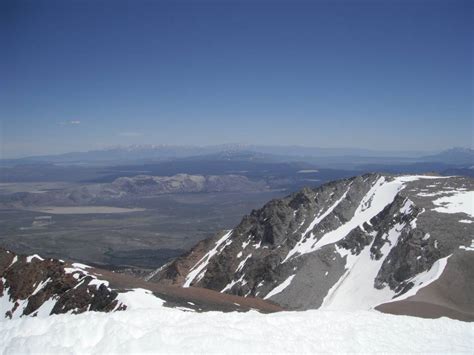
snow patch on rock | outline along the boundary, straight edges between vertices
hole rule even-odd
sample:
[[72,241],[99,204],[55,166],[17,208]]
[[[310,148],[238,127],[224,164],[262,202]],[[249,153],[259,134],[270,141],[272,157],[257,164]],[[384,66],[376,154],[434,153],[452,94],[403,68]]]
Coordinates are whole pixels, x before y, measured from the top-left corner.
[[433,209],[436,212],[453,214],[454,213],[464,213],[470,216],[470,217],[474,217],[474,191],[453,191],[452,195],[442,197],[433,201],[433,205],[440,206]]
[[408,281],[413,283],[413,287],[405,293],[393,299],[393,301],[399,301],[415,295],[422,288],[427,286],[438,279],[442,274],[447,264],[448,260],[451,255],[447,256],[438,260],[432,265],[430,269],[419,274]]
[[474,239],[471,241],[471,245],[469,246],[460,246],[459,248],[463,250],[470,251],[474,251]]
[[219,252],[219,248],[222,244],[226,243],[232,234],[232,230],[230,230],[222,237],[217,241],[213,249],[212,249],[201,258],[193,267],[186,277],[185,283],[182,286],[186,288],[189,287],[196,277],[201,274],[203,276],[203,272],[207,266],[211,258]]
[[295,275],[291,275],[279,285],[270,291],[264,298],[265,299],[271,298],[272,297],[280,293],[290,285]]
[[35,255],[29,256],[27,256],[26,260],[29,264],[32,260],[36,259],[40,259],[38,260],[43,261],[45,260],[38,255],[36,253]]

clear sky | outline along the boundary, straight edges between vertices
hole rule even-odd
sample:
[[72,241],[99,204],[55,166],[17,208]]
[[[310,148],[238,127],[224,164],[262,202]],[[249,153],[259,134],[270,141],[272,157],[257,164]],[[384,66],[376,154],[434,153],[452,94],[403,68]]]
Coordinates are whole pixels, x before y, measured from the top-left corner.
[[370,1],[344,0],[320,1],[221,0],[217,1],[184,0],[166,1],[73,0],[43,1],[2,0],[0,7],[0,121],[1,157],[8,157],[93,149],[116,144],[209,144],[232,143],[299,145],[330,147],[355,147],[389,150],[438,150],[455,146],[473,146],[473,1],[384,0]]

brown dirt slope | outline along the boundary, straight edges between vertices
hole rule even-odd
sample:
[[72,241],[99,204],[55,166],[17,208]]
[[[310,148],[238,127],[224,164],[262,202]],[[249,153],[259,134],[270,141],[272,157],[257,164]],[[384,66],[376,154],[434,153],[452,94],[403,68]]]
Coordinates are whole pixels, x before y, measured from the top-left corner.
[[466,321],[474,321],[474,270],[472,267],[474,260],[474,251],[459,252],[451,256],[443,273],[439,279],[418,291],[416,295],[410,297],[404,300],[382,304],[375,309],[383,312],[392,314],[417,316],[425,318],[437,318],[445,316],[451,318]]

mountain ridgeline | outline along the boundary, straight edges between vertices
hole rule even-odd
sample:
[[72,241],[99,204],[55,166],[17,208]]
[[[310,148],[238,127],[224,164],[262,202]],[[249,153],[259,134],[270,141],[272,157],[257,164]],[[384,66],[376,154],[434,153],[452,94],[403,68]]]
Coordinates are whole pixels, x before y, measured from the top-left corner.
[[267,313],[283,310],[278,305],[256,298],[244,298],[232,295],[224,295],[211,290],[201,289],[169,287],[147,282],[131,276],[112,272],[79,263],[73,263],[56,259],[44,259],[38,255],[22,255],[0,248],[0,321],[29,317],[44,317],[60,314],[80,314],[86,312],[111,312],[128,310],[140,307],[162,306],[184,308],[188,311],[205,311],[214,310],[227,312],[232,311],[247,311],[252,309]]
[[474,249],[473,244],[474,228],[474,182],[472,178],[460,177],[367,174],[326,184],[314,189],[306,188],[285,198],[273,200],[244,218],[236,228],[199,243],[190,252],[176,259],[150,275],[150,281],[187,287],[194,286],[247,297],[251,296],[268,299],[288,309],[302,310],[315,308],[345,310],[376,309],[388,312],[433,317],[442,315],[460,319],[474,319],[474,306],[471,298],[474,293]]

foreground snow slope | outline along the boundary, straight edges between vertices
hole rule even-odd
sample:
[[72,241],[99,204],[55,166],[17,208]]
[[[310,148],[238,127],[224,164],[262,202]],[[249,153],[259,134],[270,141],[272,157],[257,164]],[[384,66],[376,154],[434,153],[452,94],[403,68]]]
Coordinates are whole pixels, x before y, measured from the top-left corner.
[[472,323],[466,323],[445,318],[432,320],[403,316],[386,315],[374,311],[340,312],[323,311],[285,312],[265,315],[256,312],[240,313],[224,313],[214,312],[202,313],[186,312],[174,309],[161,308],[152,310],[133,310],[108,314],[90,312],[79,315],[56,315],[45,318],[24,318],[0,323],[0,352],[8,354],[47,352],[51,353],[96,354],[124,352],[129,353],[145,352],[216,353],[283,353],[348,352],[470,352],[474,347],[474,331]]

